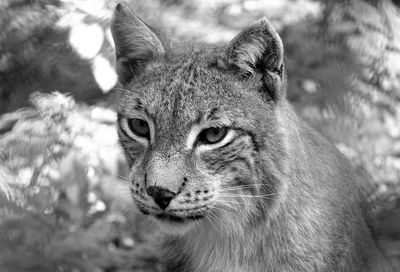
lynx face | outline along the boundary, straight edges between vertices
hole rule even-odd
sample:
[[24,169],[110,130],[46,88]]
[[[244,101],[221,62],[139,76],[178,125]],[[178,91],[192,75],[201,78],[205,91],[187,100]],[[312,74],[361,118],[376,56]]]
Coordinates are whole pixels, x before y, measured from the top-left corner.
[[[119,76],[124,88],[119,97],[118,122],[118,132],[130,169],[130,188],[133,199],[142,212],[150,215],[163,225],[165,230],[181,232],[192,226],[207,224],[216,228],[234,226],[239,223],[250,224],[264,216],[274,200],[279,186],[278,177],[282,171],[282,136],[276,125],[277,120],[274,105],[278,100],[277,86],[279,75],[266,71],[269,81],[265,81],[263,75],[252,70],[256,65],[242,58],[265,54],[253,50],[268,50],[260,44],[246,46],[251,36],[246,29],[227,46],[194,46],[190,44],[174,44],[168,49],[144,23],[120,4],[116,10],[112,29],[116,44]],[[271,26],[264,20],[259,20],[257,27],[264,31]],[[268,32],[269,46],[274,47],[276,42]],[[266,95],[259,94],[262,88],[268,88]],[[269,53],[270,62],[274,60],[274,54]],[[256,35],[256,42],[261,43],[262,39]],[[279,57],[277,61],[281,69]]]

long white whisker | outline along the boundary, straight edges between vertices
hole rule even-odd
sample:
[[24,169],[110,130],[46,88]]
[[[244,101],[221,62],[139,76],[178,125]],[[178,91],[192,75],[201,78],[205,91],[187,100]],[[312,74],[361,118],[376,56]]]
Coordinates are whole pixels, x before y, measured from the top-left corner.
[[218,230],[218,223],[222,226],[224,225],[222,221],[220,220],[216,214],[210,213],[211,216],[213,216],[211,217],[215,219],[215,223],[217,223],[216,226],[216,230]]
[[122,192],[126,191],[124,192],[129,192],[131,191],[129,187],[120,187],[114,186],[114,188],[109,188],[114,192]]
[[129,196],[131,195],[130,190],[126,190],[125,188],[115,188],[117,189],[113,189],[112,192],[114,193],[118,193],[127,194],[125,195]]
[[[226,228],[224,224],[221,219],[220,220],[216,214],[213,214],[215,219],[219,221],[217,222],[220,222],[221,226],[225,227],[225,229],[229,231],[232,235],[232,229],[230,228]],[[213,207],[213,208],[221,211],[222,213],[226,212],[230,213],[224,209],[214,206]],[[231,214],[233,215],[232,212]],[[234,216],[236,216],[235,214]]]
[[233,193],[229,194],[219,194],[219,196],[225,197],[223,196],[230,197],[240,197],[247,198],[245,197],[250,198],[267,198],[278,194],[279,193],[274,193],[262,195],[254,195],[238,194]]
[[129,177],[122,176],[120,175],[116,175],[117,177],[125,181],[126,181],[130,182],[131,180],[130,181]]
[[222,212],[225,212],[235,217],[239,216],[238,215],[233,213],[232,212],[227,210],[228,209],[224,209],[221,207],[213,206],[213,208],[218,210]]
[[[244,205],[245,204],[244,202],[234,201],[222,199],[215,199],[215,201],[216,203],[229,204]],[[232,208],[234,207],[230,206],[228,207]],[[226,206],[228,206],[227,204]]]
[[133,91],[126,89],[118,87],[115,87],[116,91],[117,90],[125,91],[129,93],[133,93]]
[[218,230],[217,222],[214,222],[214,215],[211,211],[211,214],[210,212],[206,218],[210,223],[212,228],[215,230]]
[[256,188],[256,186],[266,186],[266,184],[247,184],[249,185],[244,185],[232,186],[219,189],[222,190],[233,190],[245,188]]
[[[248,206],[256,208],[258,203],[249,202],[245,202],[241,201],[242,202],[226,200],[222,199],[217,199],[216,198],[215,203],[219,203],[223,205],[223,206],[229,208],[234,209],[236,208],[233,205],[238,205],[239,207],[242,206]],[[241,198],[237,198],[235,199],[239,199]],[[229,204],[234,204],[232,205],[231,205]],[[241,200],[243,200],[242,198]]]
[[130,190],[130,186],[126,184],[114,184],[110,186],[110,189],[113,190],[125,190],[129,191]]

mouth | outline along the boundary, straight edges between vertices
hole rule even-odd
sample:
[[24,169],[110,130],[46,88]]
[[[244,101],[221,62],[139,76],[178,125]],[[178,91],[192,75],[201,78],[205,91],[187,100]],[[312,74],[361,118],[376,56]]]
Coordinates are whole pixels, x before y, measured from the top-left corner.
[[[163,222],[180,223],[188,223],[186,222],[198,220],[203,218],[206,216],[206,212],[208,208],[203,206],[185,211],[186,214],[180,215],[172,214],[170,210],[170,212],[163,212],[159,213],[159,211],[153,207],[149,207],[140,203],[138,207],[141,212],[146,215],[151,215]],[[176,210],[180,213],[182,213],[182,210]]]
[[154,215],[156,218],[162,221],[166,221],[178,223],[184,223],[187,221],[193,220],[197,220],[205,217],[205,215],[203,214],[196,214],[183,217],[169,214],[165,213],[161,213],[161,214]]

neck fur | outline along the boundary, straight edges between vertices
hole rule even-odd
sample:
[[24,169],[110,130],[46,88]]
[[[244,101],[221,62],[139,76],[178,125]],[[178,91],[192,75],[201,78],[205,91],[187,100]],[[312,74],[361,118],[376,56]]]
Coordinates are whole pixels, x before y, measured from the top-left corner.
[[305,151],[311,149],[305,146],[300,139],[301,133],[297,125],[297,118],[289,108],[289,111],[277,112],[277,118],[283,119],[279,122],[288,126],[282,126],[282,133],[291,163],[279,170],[275,169],[275,176],[282,181],[273,205],[251,223],[239,219],[234,229],[203,222],[198,226],[182,236],[168,237],[164,244],[164,261],[167,265],[167,271],[192,272],[241,272],[250,271],[254,272],[269,271],[323,271],[327,259],[321,252],[328,254],[333,242],[329,236],[330,231],[335,227],[331,219],[325,215],[330,208],[329,203],[319,202],[325,195],[315,192],[315,184],[309,183],[311,171],[305,167],[313,162],[303,163],[308,160],[318,160],[317,156],[312,156]]

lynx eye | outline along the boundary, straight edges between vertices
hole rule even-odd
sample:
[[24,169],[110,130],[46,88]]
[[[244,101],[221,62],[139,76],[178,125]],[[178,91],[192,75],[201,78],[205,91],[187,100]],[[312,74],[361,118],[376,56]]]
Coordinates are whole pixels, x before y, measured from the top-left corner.
[[128,119],[127,121],[129,129],[136,135],[140,137],[144,137],[145,138],[150,139],[150,129],[148,124],[146,120],[135,118],[131,118],[133,119]]
[[224,139],[227,134],[228,130],[228,128],[226,127],[213,127],[203,130],[199,135],[199,141],[205,144],[214,144]]

